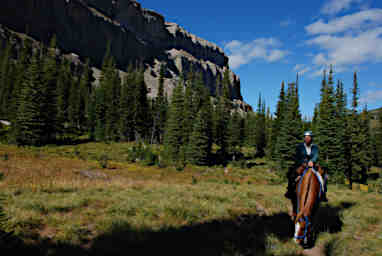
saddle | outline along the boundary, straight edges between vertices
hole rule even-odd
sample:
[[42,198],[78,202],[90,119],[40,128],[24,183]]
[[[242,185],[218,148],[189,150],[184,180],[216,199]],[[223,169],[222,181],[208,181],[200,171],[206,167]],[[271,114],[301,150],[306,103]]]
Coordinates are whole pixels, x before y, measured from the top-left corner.
[[[311,168],[313,173],[315,174],[320,184],[320,189],[319,198],[321,198],[325,189],[324,185],[324,180],[322,176],[319,171],[317,171],[313,168]],[[296,182],[300,182],[298,184],[300,187],[300,184],[307,170],[309,170],[309,168],[305,168],[304,173],[303,171],[302,175],[297,177]]]

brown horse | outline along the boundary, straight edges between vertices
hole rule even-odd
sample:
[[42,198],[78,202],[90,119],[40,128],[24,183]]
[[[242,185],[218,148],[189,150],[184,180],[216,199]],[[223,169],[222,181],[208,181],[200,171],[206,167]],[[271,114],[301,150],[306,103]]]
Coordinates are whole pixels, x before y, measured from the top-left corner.
[[[295,230],[294,239],[296,243],[303,245],[307,245],[311,237],[312,233],[312,225],[313,219],[320,202],[320,198],[323,192],[322,187],[320,183],[319,177],[316,173],[313,168],[306,168],[305,170],[302,168],[298,168],[297,172],[303,171],[302,175],[296,186],[296,199],[292,200],[293,207],[294,211],[293,215],[296,216],[294,221],[295,223]],[[323,175],[321,168],[318,168],[321,175]]]

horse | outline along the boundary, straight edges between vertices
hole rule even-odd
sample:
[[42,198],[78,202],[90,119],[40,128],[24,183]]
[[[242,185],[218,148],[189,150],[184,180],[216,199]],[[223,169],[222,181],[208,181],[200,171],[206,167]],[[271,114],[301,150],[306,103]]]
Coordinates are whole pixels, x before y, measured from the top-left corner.
[[297,244],[304,246],[308,246],[308,244],[311,240],[313,234],[312,229],[314,216],[318,208],[320,203],[320,199],[323,194],[323,190],[322,169],[318,168],[318,172],[311,167],[307,167],[301,174],[301,167],[297,171],[301,178],[298,181],[296,185],[296,195],[295,199],[292,199],[293,209],[293,214],[295,227],[294,240]]

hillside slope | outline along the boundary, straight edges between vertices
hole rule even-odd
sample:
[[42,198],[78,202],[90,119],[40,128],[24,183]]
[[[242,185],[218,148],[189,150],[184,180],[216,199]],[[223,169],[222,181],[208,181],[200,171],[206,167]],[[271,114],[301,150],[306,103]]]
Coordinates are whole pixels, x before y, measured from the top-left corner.
[[[60,49],[67,53],[75,53],[83,60],[88,57],[92,60],[92,64],[99,68],[105,53],[109,41],[111,45],[111,54],[115,57],[119,69],[126,70],[129,63],[145,63],[145,80],[150,90],[151,96],[155,96],[157,92],[158,75],[160,64],[166,64],[167,70],[165,84],[166,89],[169,95],[182,74],[186,74],[191,68],[195,71],[202,72],[205,82],[212,95],[216,94],[217,83],[221,78],[224,71],[228,66],[228,58],[221,48],[188,32],[177,24],[166,22],[163,16],[153,11],[145,9],[137,2],[132,0],[32,0],[3,0],[0,9],[0,23],[15,31],[27,34],[40,41],[47,43],[53,35],[57,35],[57,42]],[[240,91],[240,78],[230,70],[232,100],[243,101]]]

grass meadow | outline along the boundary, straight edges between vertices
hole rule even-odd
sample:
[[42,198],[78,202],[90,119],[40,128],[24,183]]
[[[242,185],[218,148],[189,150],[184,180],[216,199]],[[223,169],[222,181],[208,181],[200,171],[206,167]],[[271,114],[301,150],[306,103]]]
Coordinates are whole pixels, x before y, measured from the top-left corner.
[[[19,148],[7,145],[0,145],[0,193],[4,200],[2,204],[8,219],[5,224],[6,231],[12,231],[13,235],[3,236],[0,245],[4,251],[21,252],[42,255],[143,255],[161,254],[166,255],[303,255],[304,250],[292,242],[293,226],[289,216],[290,204],[283,196],[286,184],[264,159],[252,161],[249,168],[215,166],[207,167],[188,166],[181,172],[172,167],[147,166],[126,161],[130,144],[124,143],[105,144],[101,143],[86,143],[72,146],[48,146],[40,148]],[[320,255],[382,255],[382,193],[375,188],[370,191],[350,190],[343,185],[331,184],[328,192],[329,204],[322,204],[317,215],[316,229],[318,233],[315,247],[320,248]],[[106,168],[99,163],[100,155],[108,155]],[[376,174],[381,170],[373,169]]]

